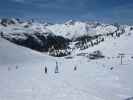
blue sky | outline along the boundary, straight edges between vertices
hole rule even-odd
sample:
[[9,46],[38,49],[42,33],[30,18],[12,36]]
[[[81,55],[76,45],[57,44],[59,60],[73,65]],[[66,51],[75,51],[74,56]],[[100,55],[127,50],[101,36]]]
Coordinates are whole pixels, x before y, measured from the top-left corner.
[[0,0],[0,17],[14,17],[27,18],[43,19],[52,22],[60,22],[65,21],[70,19],[77,20],[92,20],[110,23],[117,22],[127,24],[127,23],[132,24],[133,22],[133,0]]

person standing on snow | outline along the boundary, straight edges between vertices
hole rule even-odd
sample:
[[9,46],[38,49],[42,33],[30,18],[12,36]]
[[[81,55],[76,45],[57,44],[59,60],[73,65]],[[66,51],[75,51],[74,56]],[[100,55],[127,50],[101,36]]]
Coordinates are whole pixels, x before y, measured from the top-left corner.
[[77,69],[76,65],[74,68],[74,71],[78,70]]
[[58,62],[56,62],[56,64],[55,73],[59,73],[58,64]]
[[45,74],[47,74],[47,67],[45,65]]

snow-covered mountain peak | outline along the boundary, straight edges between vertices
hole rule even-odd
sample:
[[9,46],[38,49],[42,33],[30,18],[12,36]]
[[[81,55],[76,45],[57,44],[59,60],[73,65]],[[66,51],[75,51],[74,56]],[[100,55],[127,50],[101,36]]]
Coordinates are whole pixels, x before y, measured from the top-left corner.
[[112,33],[118,30],[118,27],[115,25],[108,24],[104,24],[97,22],[80,21],[70,20],[62,24],[50,24],[46,22],[42,23],[37,22],[33,21],[20,21],[19,19],[15,19],[13,18],[11,19],[1,19],[0,22],[0,31],[3,32],[8,33],[12,32],[16,33],[20,32],[21,33],[31,33],[35,32],[44,33],[52,33],[58,36],[61,36],[66,38],[75,40],[76,39],[82,36],[93,36],[97,35],[102,34]]
[[[67,23],[59,24],[53,24],[41,23],[33,21],[22,21],[15,19],[4,19],[6,20],[1,19],[0,31],[0,35],[4,38],[13,42],[20,45],[25,46],[38,51],[50,51],[48,50],[52,48],[61,49],[65,49],[69,47],[70,40],[72,42],[73,42],[77,41],[78,43],[76,46],[76,47],[81,49],[88,48],[90,44],[84,44],[85,43],[94,40],[97,42],[94,44],[98,44],[102,41],[104,41],[106,36],[119,37],[120,37],[121,34],[126,33],[130,33],[133,29],[132,27],[127,25],[124,26],[116,24],[104,24],[96,22],[79,21],[75,21],[71,20],[66,22]],[[93,43],[91,43],[91,46],[93,46]],[[53,46],[54,43],[54,48]]]
[[69,21],[64,24],[56,24],[47,26],[47,28],[51,30],[52,32],[60,36],[62,36],[69,39],[75,39],[80,37],[83,36],[87,35],[88,36],[92,36],[102,34],[106,34],[111,32],[111,33],[116,31],[117,29],[117,27],[113,25],[108,24],[92,23],[80,21],[73,21],[71,20]]
[[64,23],[66,25],[74,25],[76,21],[74,20],[69,20]]
[[20,20],[15,18],[4,18],[0,19],[0,24],[6,27],[6,26],[10,25],[14,25],[20,23]]

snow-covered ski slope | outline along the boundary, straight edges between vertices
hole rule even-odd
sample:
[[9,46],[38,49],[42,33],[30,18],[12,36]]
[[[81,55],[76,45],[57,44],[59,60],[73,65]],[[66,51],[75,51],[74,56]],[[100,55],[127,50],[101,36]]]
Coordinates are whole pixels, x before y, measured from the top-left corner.
[[[115,39],[109,39],[103,42],[96,46],[83,50],[75,50],[72,55],[73,58],[71,59],[60,58],[52,57],[47,54],[40,53],[11,43],[4,39],[0,38],[0,100],[125,100],[128,98],[133,97],[133,77],[132,79],[133,73],[133,49],[132,45],[133,37],[133,33],[131,30],[130,34],[126,33],[119,38]],[[91,60],[83,56],[76,56],[76,54],[81,53],[90,53],[96,50],[102,51],[105,58],[96,60]],[[125,55],[123,59],[123,65],[120,64],[120,59],[118,55],[120,53],[124,53]],[[56,60],[58,63],[59,73],[55,74]],[[44,72],[45,65],[48,69],[48,73],[46,75]],[[73,70],[76,65],[77,70],[75,71]]]

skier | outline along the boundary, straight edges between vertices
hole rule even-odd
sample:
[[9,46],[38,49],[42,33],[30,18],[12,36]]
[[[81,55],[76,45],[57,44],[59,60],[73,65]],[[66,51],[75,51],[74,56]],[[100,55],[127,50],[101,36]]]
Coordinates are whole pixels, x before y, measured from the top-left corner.
[[74,71],[78,70],[77,69],[76,65],[74,68]]
[[58,62],[56,62],[56,64],[55,73],[59,73],[58,68]]
[[110,70],[113,70],[114,68],[115,67],[111,67]]
[[8,67],[8,71],[12,70],[10,69],[12,68]]
[[45,65],[45,74],[47,74],[47,67]]
[[18,69],[18,66],[14,67],[17,69]]

